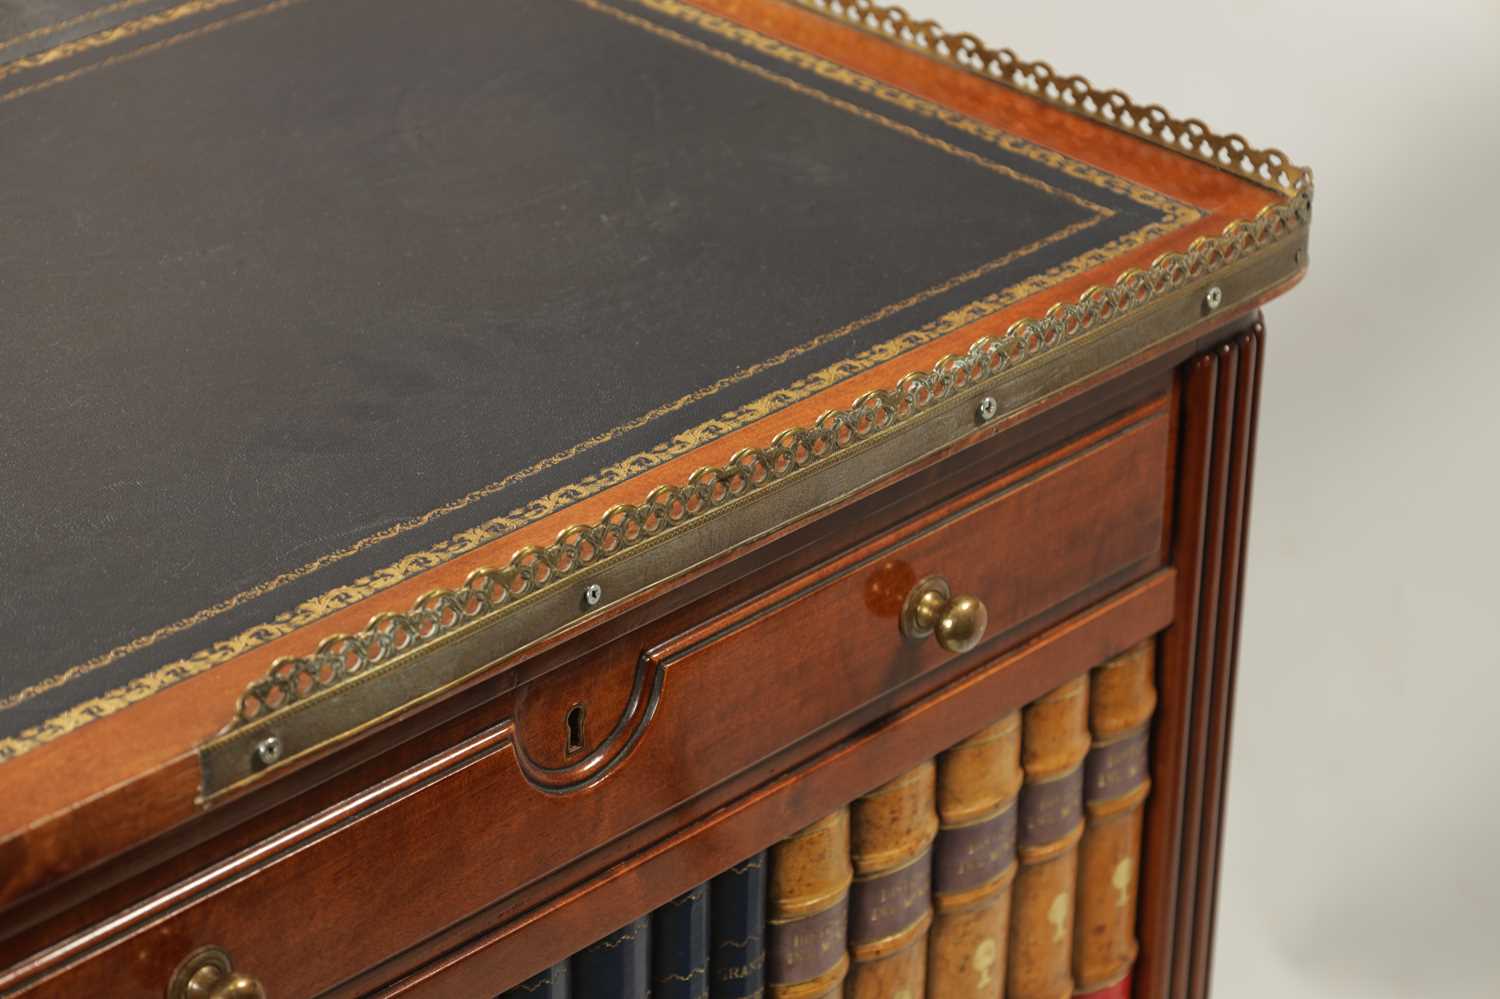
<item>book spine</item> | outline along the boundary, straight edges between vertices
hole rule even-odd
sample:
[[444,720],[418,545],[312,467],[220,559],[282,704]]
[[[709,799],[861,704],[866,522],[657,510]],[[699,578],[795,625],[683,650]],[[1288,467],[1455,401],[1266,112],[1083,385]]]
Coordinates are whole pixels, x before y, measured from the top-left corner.
[[766,959],[764,933],[766,918],[767,853],[763,851],[714,878],[709,891],[711,918],[710,996],[714,999],[756,999],[764,994]]
[[1084,792],[1086,823],[1079,850],[1078,898],[1073,961],[1076,994],[1100,998],[1117,994],[1116,987],[1130,975],[1137,953],[1135,922],[1144,804],[1149,792],[1149,729],[1156,702],[1154,641],[1148,641],[1093,671],[1090,683],[1090,723],[1094,740],[1086,762]]
[[850,864],[850,826],[848,809],[841,809],[771,848],[769,856],[766,978],[769,996],[779,999],[819,999],[841,995],[849,964],[846,946],[849,909],[849,891],[853,873]]
[[849,999],[921,999],[925,989],[927,932],[932,919],[931,890],[932,847],[939,826],[935,805],[935,764],[931,760],[856,801],[852,807],[851,858],[855,876],[850,897],[849,942],[851,965],[845,995]]
[[709,885],[702,884],[658,908],[651,916],[652,999],[707,999],[709,960]]
[[570,999],[569,963],[565,961],[535,975],[503,993],[502,999]]
[[1081,676],[1027,706],[1022,713],[1022,762],[1025,778],[1019,801],[1018,868],[1013,891],[1006,999],[1065,999],[1073,994],[1073,981],[1071,972],[1078,848],[1083,829],[1083,763],[1090,747],[1088,708],[1089,676]]
[[1018,797],[1023,778],[1020,760],[1021,725],[1019,713],[1012,713],[939,756],[937,767],[937,810],[941,821],[933,861],[933,921],[928,944],[927,994],[944,999],[1000,999],[1004,986],[1012,885],[1017,868],[1016,857]]
[[574,955],[570,960],[570,980],[574,994],[591,999],[648,999],[650,992],[650,917],[646,916],[628,924]]

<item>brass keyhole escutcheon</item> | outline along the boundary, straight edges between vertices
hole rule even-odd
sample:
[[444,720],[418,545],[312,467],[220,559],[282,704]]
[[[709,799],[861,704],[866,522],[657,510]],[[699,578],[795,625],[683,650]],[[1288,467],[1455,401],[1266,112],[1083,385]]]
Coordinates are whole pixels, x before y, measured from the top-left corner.
[[247,975],[235,972],[227,952],[218,947],[208,946],[199,949],[188,956],[177,969],[167,990],[167,999],[266,999],[266,992],[257,980]]
[[929,576],[918,583],[907,596],[901,617],[902,631],[909,638],[922,639],[934,634],[941,648],[953,653],[967,652],[977,646],[982,639],[987,625],[987,611],[982,601],[971,595],[953,595],[946,579],[940,576]]

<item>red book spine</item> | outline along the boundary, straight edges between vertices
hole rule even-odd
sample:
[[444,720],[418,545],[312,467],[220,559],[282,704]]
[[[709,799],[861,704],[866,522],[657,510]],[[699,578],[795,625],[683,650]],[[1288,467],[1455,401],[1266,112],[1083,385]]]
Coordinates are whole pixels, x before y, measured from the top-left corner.
[[1128,973],[1125,978],[1114,984],[1095,991],[1084,993],[1075,993],[1074,999],[1131,999],[1132,994],[1133,976]]

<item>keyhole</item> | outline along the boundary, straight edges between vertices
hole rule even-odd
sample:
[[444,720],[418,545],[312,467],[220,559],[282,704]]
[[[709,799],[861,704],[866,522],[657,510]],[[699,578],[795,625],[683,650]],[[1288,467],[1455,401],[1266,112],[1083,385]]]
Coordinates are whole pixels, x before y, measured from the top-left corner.
[[571,756],[582,751],[584,747],[584,726],[585,714],[584,707],[580,704],[575,704],[568,712],[566,717],[567,739],[567,754]]

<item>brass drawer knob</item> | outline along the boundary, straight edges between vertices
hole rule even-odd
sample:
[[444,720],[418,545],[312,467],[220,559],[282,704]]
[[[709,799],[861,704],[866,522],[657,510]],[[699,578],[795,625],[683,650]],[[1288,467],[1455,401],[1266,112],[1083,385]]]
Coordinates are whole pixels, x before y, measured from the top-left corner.
[[167,991],[167,999],[266,999],[266,992],[257,980],[247,975],[235,972],[228,954],[220,948],[211,946],[201,948],[188,956],[178,968]]
[[948,652],[961,653],[973,649],[982,640],[987,624],[987,611],[982,601],[971,595],[952,596],[948,581],[940,576],[930,576],[919,582],[907,596],[902,615],[902,630],[909,638],[920,639],[935,634],[939,645]]

